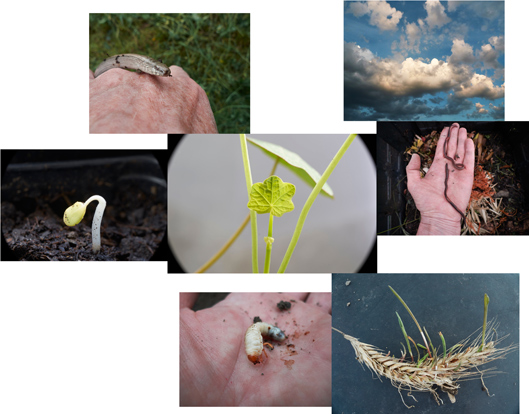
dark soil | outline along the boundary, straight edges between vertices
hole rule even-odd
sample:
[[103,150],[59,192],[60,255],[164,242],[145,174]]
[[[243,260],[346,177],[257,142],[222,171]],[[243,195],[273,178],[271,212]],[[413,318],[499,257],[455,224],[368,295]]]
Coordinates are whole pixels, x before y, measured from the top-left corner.
[[[167,225],[167,184],[158,161],[153,154],[143,151],[82,150],[48,151],[29,150],[2,154],[2,162],[8,167],[2,176],[2,260],[36,260],[67,261],[71,260],[124,261],[148,260],[152,258],[165,236]],[[107,202],[101,225],[101,249],[98,254],[92,253],[92,219],[98,201],[90,204],[82,221],[74,227],[67,227],[63,221],[64,210],[77,201],[85,202],[91,195],[101,195]],[[5,162],[8,155],[13,157]]]
[[136,191],[132,193],[120,192],[120,200],[108,200],[102,223],[101,234],[102,247],[98,254],[92,253],[92,242],[91,225],[95,202],[90,205],[82,222],[73,227],[66,226],[59,215],[50,206],[58,200],[41,199],[31,200],[37,206],[30,215],[16,208],[14,204],[6,201],[2,203],[2,230],[7,244],[17,259],[30,261],[35,260],[65,261],[72,260],[122,261],[135,260],[149,260],[157,249],[165,233],[167,220],[166,207],[163,203],[153,204],[148,202],[150,198],[145,194]]

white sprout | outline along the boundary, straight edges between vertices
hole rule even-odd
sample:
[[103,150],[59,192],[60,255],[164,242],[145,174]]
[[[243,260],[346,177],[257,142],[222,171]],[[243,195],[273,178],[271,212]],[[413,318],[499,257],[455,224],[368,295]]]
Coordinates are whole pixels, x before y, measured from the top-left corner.
[[98,195],[94,195],[84,202],[76,202],[65,210],[63,219],[65,224],[68,226],[75,226],[81,221],[85,214],[87,206],[94,200],[99,201],[95,211],[92,224],[92,249],[94,253],[98,253],[101,247],[100,234],[101,223],[104,211],[106,206],[106,202],[104,198]]

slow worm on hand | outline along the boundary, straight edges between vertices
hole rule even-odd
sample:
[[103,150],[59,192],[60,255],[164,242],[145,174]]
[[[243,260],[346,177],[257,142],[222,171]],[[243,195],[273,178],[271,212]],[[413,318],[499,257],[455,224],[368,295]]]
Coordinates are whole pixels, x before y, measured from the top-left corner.
[[161,62],[150,57],[136,54],[119,54],[106,58],[97,68],[94,75],[96,78],[103,73],[113,68],[130,69],[136,70],[137,72],[166,77],[171,76],[171,72],[167,65],[166,65]]
[[[453,166],[457,170],[462,170],[466,167],[461,163],[456,163],[454,159],[450,157],[447,153],[448,144],[451,136],[452,127],[450,127],[449,132],[444,144],[443,148],[444,158],[450,160]],[[465,215],[450,199],[447,194],[448,187],[449,171],[448,162],[445,165],[445,189],[444,194],[445,198],[451,205],[461,216],[465,221]],[[459,157],[456,152],[455,158],[458,159]]]

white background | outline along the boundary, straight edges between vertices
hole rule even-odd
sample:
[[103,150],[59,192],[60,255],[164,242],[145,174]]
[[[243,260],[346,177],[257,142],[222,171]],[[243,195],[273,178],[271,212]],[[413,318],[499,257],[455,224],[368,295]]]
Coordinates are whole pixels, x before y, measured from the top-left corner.
[[[0,413],[109,413],[230,412],[234,409],[178,409],[178,291],[275,291],[331,291],[330,275],[251,278],[238,275],[180,277],[167,275],[165,263],[0,263]],[[89,12],[251,12],[251,133],[375,133],[376,123],[343,122],[343,1],[260,1],[236,0],[160,1],[150,3],[135,1],[77,3],[73,2],[10,2],[3,7],[1,31],[2,47],[2,121],[1,148],[166,148],[166,136],[88,136],[88,16]],[[520,272],[522,299],[527,295],[529,238],[525,237],[439,238],[386,237],[378,239],[379,272]],[[507,0],[506,5],[506,120],[527,120],[527,50],[529,5],[521,0]],[[521,299],[521,366],[527,368],[526,346],[528,317],[527,307]],[[287,410],[287,411],[329,413],[331,408]],[[521,369],[520,388],[527,387],[527,369]],[[528,406],[526,393],[521,393],[522,410]],[[242,412],[264,410],[242,408]],[[432,259],[437,252],[441,260]]]

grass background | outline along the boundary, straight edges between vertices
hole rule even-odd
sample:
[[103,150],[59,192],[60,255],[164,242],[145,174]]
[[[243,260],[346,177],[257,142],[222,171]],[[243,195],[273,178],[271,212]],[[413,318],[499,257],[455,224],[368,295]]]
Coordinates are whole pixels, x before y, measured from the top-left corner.
[[136,53],[159,59],[169,66],[174,64],[181,67],[206,91],[216,120],[219,133],[250,133],[250,14],[90,14],[90,69],[94,70],[106,57],[122,53]]

